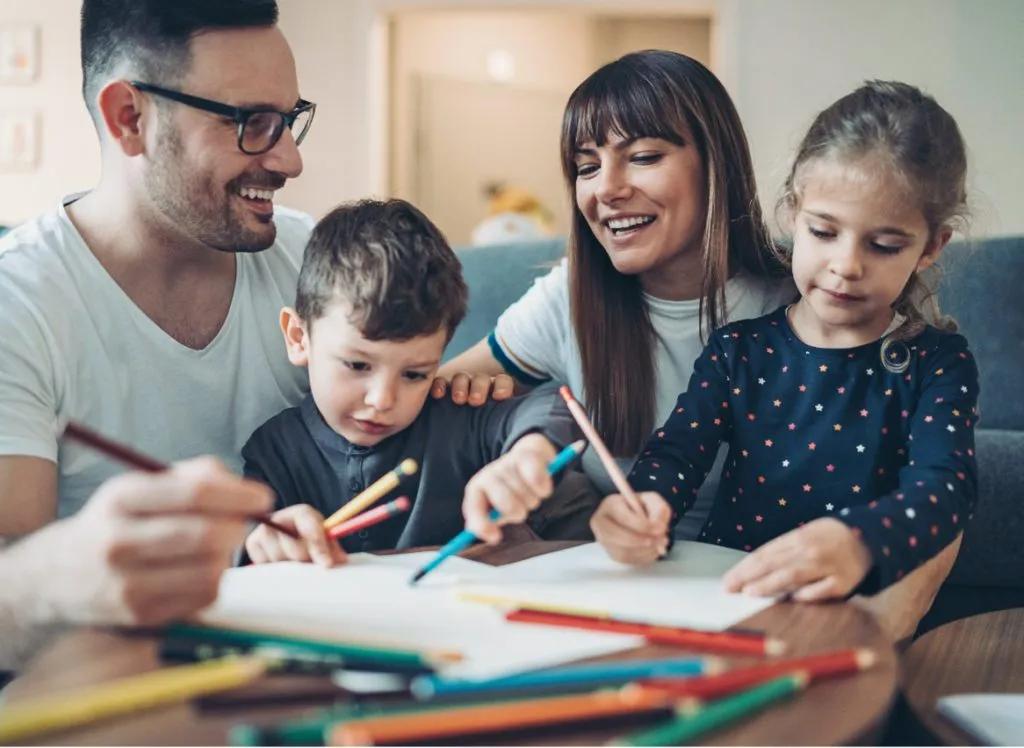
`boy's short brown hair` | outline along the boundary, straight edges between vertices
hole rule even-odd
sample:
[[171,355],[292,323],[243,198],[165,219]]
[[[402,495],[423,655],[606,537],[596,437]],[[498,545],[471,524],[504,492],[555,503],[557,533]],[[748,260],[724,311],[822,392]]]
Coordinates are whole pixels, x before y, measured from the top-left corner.
[[318,222],[306,247],[299,277],[295,312],[308,324],[320,317],[339,299],[351,304],[350,320],[368,340],[406,340],[446,329],[449,341],[467,312],[468,289],[462,277],[461,264],[442,233],[422,212],[406,201],[397,199],[377,200],[366,199],[338,206]]

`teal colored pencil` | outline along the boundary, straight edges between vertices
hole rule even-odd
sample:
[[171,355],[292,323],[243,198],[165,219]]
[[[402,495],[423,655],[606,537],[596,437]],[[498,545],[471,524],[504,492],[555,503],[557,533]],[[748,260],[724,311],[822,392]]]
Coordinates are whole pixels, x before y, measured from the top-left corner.
[[[410,580],[410,584],[415,584],[427,574],[434,570],[448,558],[461,552],[474,543],[478,538],[468,530],[463,530],[438,551],[438,555],[418,571]],[[579,440],[561,450],[547,467],[548,472],[552,477],[581,455],[587,444],[584,440]],[[496,509],[492,509],[488,518],[493,522],[499,520],[502,514]]]
[[731,725],[776,702],[792,696],[806,686],[809,677],[804,673],[795,673],[773,680],[730,697],[706,704],[687,702],[679,710],[675,719],[663,725],[627,736],[614,742],[613,745],[638,746],[677,746],[692,740],[714,729]]
[[438,664],[431,655],[415,651],[313,639],[274,633],[215,627],[184,623],[174,623],[167,627],[164,635],[196,639],[210,644],[239,646],[243,648],[268,648],[310,654],[330,655],[340,657],[343,662],[338,667],[372,666],[376,669],[419,672],[435,670]]

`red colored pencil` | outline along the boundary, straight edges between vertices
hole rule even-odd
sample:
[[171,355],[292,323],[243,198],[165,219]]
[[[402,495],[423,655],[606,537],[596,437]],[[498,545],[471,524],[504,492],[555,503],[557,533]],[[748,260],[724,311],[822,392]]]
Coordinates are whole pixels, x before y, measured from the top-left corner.
[[680,679],[651,679],[640,682],[645,689],[651,689],[676,697],[692,697],[702,699],[713,699],[735,693],[789,673],[800,672],[806,673],[812,680],[848,675],[868,669],[877,661],[876,653],[867,649],[856,649],[770,662],[737,669],[719,674]]
[[756,635],[709,631],[653,625],[640,622],[627,621],[611,618],[590,617],[527,609],[517,609],[506,614],[506,621],[529,623],[639,635],[645,637],[649,643],[710,650],[739,655],[744,654],[773,656],[781,653],[785,647],[780,640]]
[[409,510],[411,503],[409,498],[402,496],[381,506],[360,514],[349,520],[330,528],[327,532],[328,537],[332,539],[342,538],[385,520],[392,516]]
[[[167,470],[170,466],[120,443],[114,441],[87,427],[70,420],[65,427],[63,437],[80,443],[124,464],[141,471],[153,473]],[[297,540],[300,535],[294,530],[277,523],[265,515],[254,515],[250,518]]]

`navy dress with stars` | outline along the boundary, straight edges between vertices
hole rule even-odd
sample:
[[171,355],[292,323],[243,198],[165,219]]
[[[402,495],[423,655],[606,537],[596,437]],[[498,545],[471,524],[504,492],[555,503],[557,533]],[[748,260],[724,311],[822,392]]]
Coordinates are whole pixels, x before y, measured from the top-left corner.
[[850,349],[827,349],[808,346],[796,337],[782,308],[764,317],[733,323],[715,331],[695,366],[687,391],[681,395],[667,422],[652,435],[628,479],[636,490],[659,492],[672,505],[674,521],[688,510],[723,441],[729,443],[729,452],[712,511],[698,539],[744,550],[753,549],[813,519],[831,515],[853,528],[869,549],[875,564],[858,592],[873,592],[895,582],[952,543],[973,511],[977,493],[974,429],[977,420],[978,372],[964,337],[929,327],[917,336],[893,347],[888,355],[909,361],[905,372],[893,373],[881,365],[881,340]]

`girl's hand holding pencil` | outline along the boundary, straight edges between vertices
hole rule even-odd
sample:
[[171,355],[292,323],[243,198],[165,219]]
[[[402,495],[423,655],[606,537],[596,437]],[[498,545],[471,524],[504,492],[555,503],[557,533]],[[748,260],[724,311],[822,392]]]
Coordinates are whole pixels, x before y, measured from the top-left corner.
[[669,527],[672,511],[670,506],[661,495],[655,492],[642,492],[635,495],[645,511],[637,512],[633,504],[620,494],[611,494],[604,499],[591,519],[590,526],[597,540],[613,560],[626,564],[641,565],[652,563],[667,552]]
[[287,507],[272,514],[271,518],[275,523],[294,530],[300,538],[294,539],[263,525],[259,525],[246,537],[245,550],[254,564],[281,561],[313,562],[327,569],[347,562],[347,554],[335,540],[329,538],[324,526],[324,516],[310,505],[302,504]]

